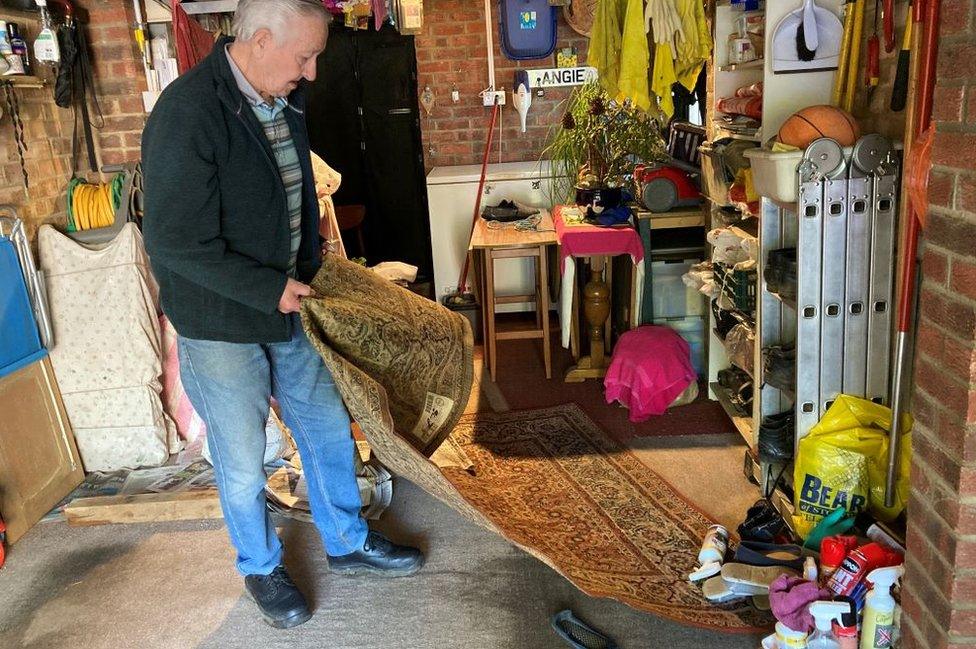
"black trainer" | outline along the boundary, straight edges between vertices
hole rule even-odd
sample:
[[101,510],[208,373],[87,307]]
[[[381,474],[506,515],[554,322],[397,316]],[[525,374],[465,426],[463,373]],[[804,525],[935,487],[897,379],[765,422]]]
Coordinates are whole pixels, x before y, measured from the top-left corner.
[[257,605],[265,621],[273,627],[282,629],[295,627],[309,620],[312,614],[303,595],[292,581],[283,565],[279,565],[268,575],[249,575],[245,577],[245,588]]
[[385,577],[398,577],[412,575],[419,571],[424,562],[424,557],[419,549],[395,544],[378,532],[370,531],[362,549],[352,553],[340,556],[328,556],[328,562],[332,572],[345,575],[375,575]]

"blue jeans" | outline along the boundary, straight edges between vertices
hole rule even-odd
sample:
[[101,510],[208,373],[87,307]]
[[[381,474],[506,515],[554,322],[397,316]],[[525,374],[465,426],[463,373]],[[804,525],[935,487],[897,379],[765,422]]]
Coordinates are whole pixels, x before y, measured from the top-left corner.
[[350,431],[350,420],[330,372],[305,336],[298,315],[293,315],[293,336],[287,343],[245,344],[178,338],[182,386],[207,427],[207,439],[214,465],[221,506],[232,542],[237,550],[237,569],[243,575],[269,573],[282,562],[282,549],[266,507],[264,468],[265,426],[272,394],[279,402],[285,424],[291,429],[302,459],[313,519],[322,537],[327,553],[335,557],[362,549],[368,529],[360,514],[361,502],[354,469],[354,443]]

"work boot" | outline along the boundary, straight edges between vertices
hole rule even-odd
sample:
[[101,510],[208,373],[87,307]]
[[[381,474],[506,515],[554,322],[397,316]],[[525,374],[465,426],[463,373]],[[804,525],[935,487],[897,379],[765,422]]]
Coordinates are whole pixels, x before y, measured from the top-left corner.
[[279,565],[268,575],[246,575],[245,580],[246,589],[257,605],[265,621],[273,627],[282,629],[295,627],[309,620],[312,615],[302,594],[292,581],[283,565]]
[[412,575],[419,571],[424,562],[424,556],[419,549],[394,544],[380,533],[374,531],[370,531],[361,550],[340,556],[328,556],[328,562],[332,572],[344,575],[375,575],[385,577],[398,577]]

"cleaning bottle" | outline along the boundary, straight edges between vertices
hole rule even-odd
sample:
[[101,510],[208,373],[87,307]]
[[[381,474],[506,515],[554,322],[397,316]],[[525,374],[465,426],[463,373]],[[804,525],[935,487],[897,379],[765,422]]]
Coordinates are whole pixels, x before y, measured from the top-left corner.
[[34,42],[34,56],[37,61],[42,63],[55,64],[60,63],[60,53],[56,34],[52,26],[50,15],[47,9],[47,0],[34,0],[39,8],[41,16],[41,29],[37,37]]
[[838,597],[833,601],[842,602],[848,606],[848,610],[841,617],[839,622],[835,621],[833,625],[833,632],[837,639],[840,649],[858,649],[858,631],[857,606],[852,597]]
[[904,565],[891,566],[893,567],[878,568],[868,574],[867,580],[874,584],[866,599],[863,616],[860,649],[887,649],[891,646],[893,635],[894,619],[896,604],[891,594],[891,588],[904,573]]
[[809,610],[815,621],[815,630],[808,640],[807,649],[840,649],[840,644],[832,629],[834,620],[840,620],[844,614],[849,612],[849,603],[820,600],[809,605]]
[[856,590],[869,572],[874,569],[901,564],[904,557],[898,552],[884,547],[877,543],[869,543],[851,551],[828,581],[827,588],[835,595],[851,596],[858,600]]

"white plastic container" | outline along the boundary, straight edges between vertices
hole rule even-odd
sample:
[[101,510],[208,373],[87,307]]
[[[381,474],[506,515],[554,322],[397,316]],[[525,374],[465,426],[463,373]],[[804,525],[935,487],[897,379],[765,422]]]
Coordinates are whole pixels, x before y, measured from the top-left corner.
[[696,372],[700,375],[704,374],[705,366],[705,317],[698,316],[675,319],[654,319],[652,324],[671,327],[689,344],[692,363]]
[[744,151],[744,155],[750,162],[753,172],[753,179],[757,193],[761,195],[778,201],[790,203],[796,202],[798,197],[797,174],[797,169],[805,154],[802,150],[783,152],[774,152],[764,148],[755,148]]
[[653,319],[670,318],[683,318],[691,316],[701,316],[705,314],[705,301],[701,293],[685,284],[681,277],[694,265],[701,261],[698,259],[655,261],[651,263],[651,274],[653,309]]

